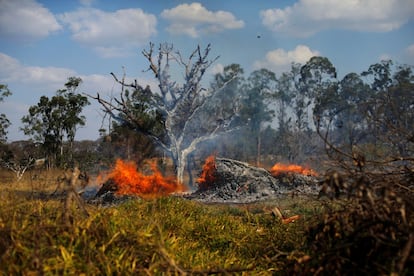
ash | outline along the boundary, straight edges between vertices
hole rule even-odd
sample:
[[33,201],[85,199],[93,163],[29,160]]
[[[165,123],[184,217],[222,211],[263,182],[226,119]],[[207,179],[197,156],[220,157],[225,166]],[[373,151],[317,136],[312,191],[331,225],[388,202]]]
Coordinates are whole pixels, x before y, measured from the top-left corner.
[[[291,195],[318,195],[320,190],[317,177],[304,175],[295,173],[285,173],[275,176],[265,169],[256,167],[236,160],[216,157],[215,162],[214,181],[208,184],[209,189],[197,190],[191,194],[179,195],[187,199],[208,203],[248,203],[266,200]],[[139,199],[140,197],[136,195],[116,195],[117,187],[114,181],[110,179],[101,186],[99,190],[92,190],[87,193],[83,194],[84,199],[89,203],[97,205],[106,206],[116,205],[132,199]]]
[[199,189],[193,193],[185,196],[186,198],[203,202],[214,203],[247,203],[270,199],[294,194],[299,195],[316,195],[319,193],[318,180],[316,177],[293,173],[286,173],[274,176],[268,171],[262,168],[255,167],[246,163],[235,160],[224,158],[216,158],[216,169],[214,175],[214,183],[208,183],[211,188],[201,190]]

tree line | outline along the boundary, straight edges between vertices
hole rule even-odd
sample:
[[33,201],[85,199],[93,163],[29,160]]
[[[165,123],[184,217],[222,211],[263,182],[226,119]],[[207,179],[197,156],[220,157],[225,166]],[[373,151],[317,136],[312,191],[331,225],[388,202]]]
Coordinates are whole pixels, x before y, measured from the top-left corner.
[[[64,89],[58,90],[53,98],[42,96],[38,104],[30,107],[27,114],[22,118],[24,134],[30,137],[26,145],[35,145],[28,154],[37,157],[47,157],[51,166],[72,166],[75,161],[93,167],[110,164],[117,157],[136,160],[138,163],[146,158],[166,154],[173,160],[179,180],[183,178],[185,168],[190,170],[195,157],[203,158],[213,152],[225,156],[258,164],[265,163],[269,160],[303,163],[321,160],[327,155],[336,160],[347,160],[358,163],[361,168],[367,163],[394,158],[402,162],[413,158],[414,92],[414,78],[411,65],[394,64],[390,59],[370,66],[361,73],[348,73],[342,79],[338,78],[335,66],[326,57],[314,56],[305,64],[292,64],[290,71],[278,75],[267,69],[256,70],[246,76],[242,67],[238,63],[225,66],[223,72],[215,74],[209,84],[205,85],[205,72],[219,57],[209,58],[210,45],[203,49],[199,46],[186,58],[170,44],[165,43],[156,48],[154,44],[142,52],[149,65],[148,69],[158,81],[158,88],[143,87],[135,81],[127,83],[124,76],[112,75],[120,87],[120,93],[113,99],[106,99],[98,95],[83,95],[77,92],[82,80],[76,77],[69,78]],[[89,100],[97,100],[107,115],[112,118],[109,129],[100,131],[100,140],[75,142],[76,130],[87,122],[82,114],[83,108],[89,104]],[[0,114],[1,159],[3,163],[18,162],[28,157],[18,153],[23,144],[7,143],[7,129],[10,124],[5,114]],[[1,87],[0,102],[11,94],[4,83]],[[173,78],[177,71],[182,73],[182,80]]]

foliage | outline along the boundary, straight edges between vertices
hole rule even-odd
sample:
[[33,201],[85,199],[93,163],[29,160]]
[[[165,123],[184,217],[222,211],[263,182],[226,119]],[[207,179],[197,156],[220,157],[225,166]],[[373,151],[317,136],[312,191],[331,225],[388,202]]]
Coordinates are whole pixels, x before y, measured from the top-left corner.
[[[414,145],[412,127],[414,113],[412,109],[413,99],[413,79],[410,67],[400,67],[392,76],[390,61],[371,66],[364,76],[374,76],[367,94],[349,95],[358,101],[360,96],[366,96],[365,101],[361,100],[358,104],[348,105],[340,112],[350,109],[365,120],[361,126],[367,134],[361,139],[352,139],[348,141],[332,139],[333,135],[329,131],[334,129],[322,127],[318,123],[317,130],[326,145],[327,152],[335,166],[332,172],[327,174],[322,191],[340,203],[339,207],[326,213],[308,233],[308,241],[310,252],[318,252],[313,257],[314,261],[311,265],[301,266],[302,273],[323,274],[327,271],[338,271],[338,274],[361,274],[376,275],[393,274],[404,275],[414,272],[414,260],[411,253],[414,243],[414,207],[413,203],[414,193],[412,184],[414,180]],[[347,76],[344,84],[353,83],[357,89],[367,89],[356,76]]]
[[[118,112],[119,119],[113,121],[108,134],[102,128],[101,133],[102,139],[100,140],[99,151],[103,153],[103,161],[108,164],[112,164],[118,158],[133,160],[139,165],[145,158],[153,157],[157,152],[156,145],[148,134],[152,133],[162,140],[165,140],[164,118],[161,114],[151,106],[151,91],[148,85],[145,89],[139,86],[134,89],[131,94],[127,88],[123,96],[125,107],[130,113]],[[126,117],[131,115],[134,119]],[[137,129],[139,123],[139,131]]]
[[[37,105],[32,106],[28,109],[29,114],[22,117],[22,121],[24,126],[22,129],[26,135],[30,135],[37,142],[41,144],[45,154],[52,166],[56,164],[61,166],[67,163],[73,162],[71,155],[73,142],[75,138],[77,127],[85,125],[85,117],[81,115],[83,108],[89,103],[86,97],[81,95],[76,92],[82,80],[76,77],[70,77],[65,85],[66,88],[57,91],[55,96],[49,99],[47,96],[42,96]],[[69,150],[65,153],[63,149],[65,136],[69,144]],[[67,160],[63,160],[66,155]]]
[[[10,125],[11,124],[6,115],[2,113],[0,115],[0,144],[5,143],[7,140],[7,133],[8,135],[7,129]],[[3,84],[0,84],[0,103],[4,101],[4,98],[9,96],[12,94],[8,88],[7,85]]]

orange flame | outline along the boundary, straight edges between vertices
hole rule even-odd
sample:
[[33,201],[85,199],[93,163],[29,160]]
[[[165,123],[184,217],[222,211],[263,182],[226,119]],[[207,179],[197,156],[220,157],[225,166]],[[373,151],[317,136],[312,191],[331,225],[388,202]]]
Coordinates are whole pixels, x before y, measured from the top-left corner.
[[160,196],[164,196],[176,192],[182,192],[186,190],[184,186],[176,181],[175,177],[165,177],[158,169],[155,162],[150,163],[152,174],[150,175],[144,175],[138,171],[135,162],[128,162],[118,159],[116,162],[115,166],[108,175],[108,179],[112,179],[117,184],[118,188],[117,193],[125,195],[128,194],[134,194],[149,198]]
[[216,178],[215,176],[216,170],[216,166],[215,157],[214,155],[210,155],[210,156],[206,158],[205,162],[202,168],[202,171],[200,176],[197,180],[199,190],[205,190],[209,189],[211,185],[215,182]]
[[299,165],[293,164],[288,164],[276,163],[271,169],[270,171],[273,176],[277,176],[281,174],[292,173],[296,173],[305,175],[310,176],[317,176],[318,174],[313,170],[309,168],[305,168]]

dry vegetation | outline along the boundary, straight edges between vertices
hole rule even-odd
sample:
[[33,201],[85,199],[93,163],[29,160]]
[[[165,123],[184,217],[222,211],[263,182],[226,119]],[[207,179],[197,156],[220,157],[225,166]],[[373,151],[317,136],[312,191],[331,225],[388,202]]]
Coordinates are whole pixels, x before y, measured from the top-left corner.
[[[324,198],[286,198],[279,201],[266,202],[244,205],[207,205],[173,196],[147,200],[134,199],[116,206],[104,207],[86,204],[87,215],[83,213],[77,204],[72,204],[70,224],[66,219],[65,195],[51,196],[56,187],[56,182],[59,172],[48,172],[38,175],[36,180],[29,172],[19,184],[7,173],[2,174],[0,210],[0,269],[4,275],[29,274],[84,274],[93,275],[112,274],[185,275],[229,274],[250,275],[296,275],[357,274],[376,275],[380,274],[407,275],[413,272],[414,261],[411,253],[413,245],[413,221],[412,190],[398,183],[391,186],[384,177],[372,186],[373,176],[359,177],[357,181],[335,174],[326,180],[327,192],[336,188],[352,191],[349,198]],[[277,206],[286,217],[300,214],[300,219],[292,223],[285,224],[271,211]]]
[[[169,197],[150,200],[132,200],[117,206],[110,207],[86,206],[89,216],[85,216],[82,212],[75,212],[70,224],[65,223],[64,212],[64,198],[50,196],[55,187],[51,183],[46,187],[37,180],[34,186],[32,180],[24,179],[21,183],[3,182],[1,186],[0,227],[0,264],[3,274],[28,274],[32,272],[51,274],[75,274],[86,273],[91,275],[112,274],[162,274],[176,274],[245,273],[266,274],[277,271],[281,273],[291,264],[301,260],[306,255],[302,246],[307,223],[316,213],[320,213],[322,206],[317,203],[299,199],[248,205],[206,205],[175,197]],[[302,219],[290,224],[283,224],[268,211],[276,203],[285,215],[300,214]]]

